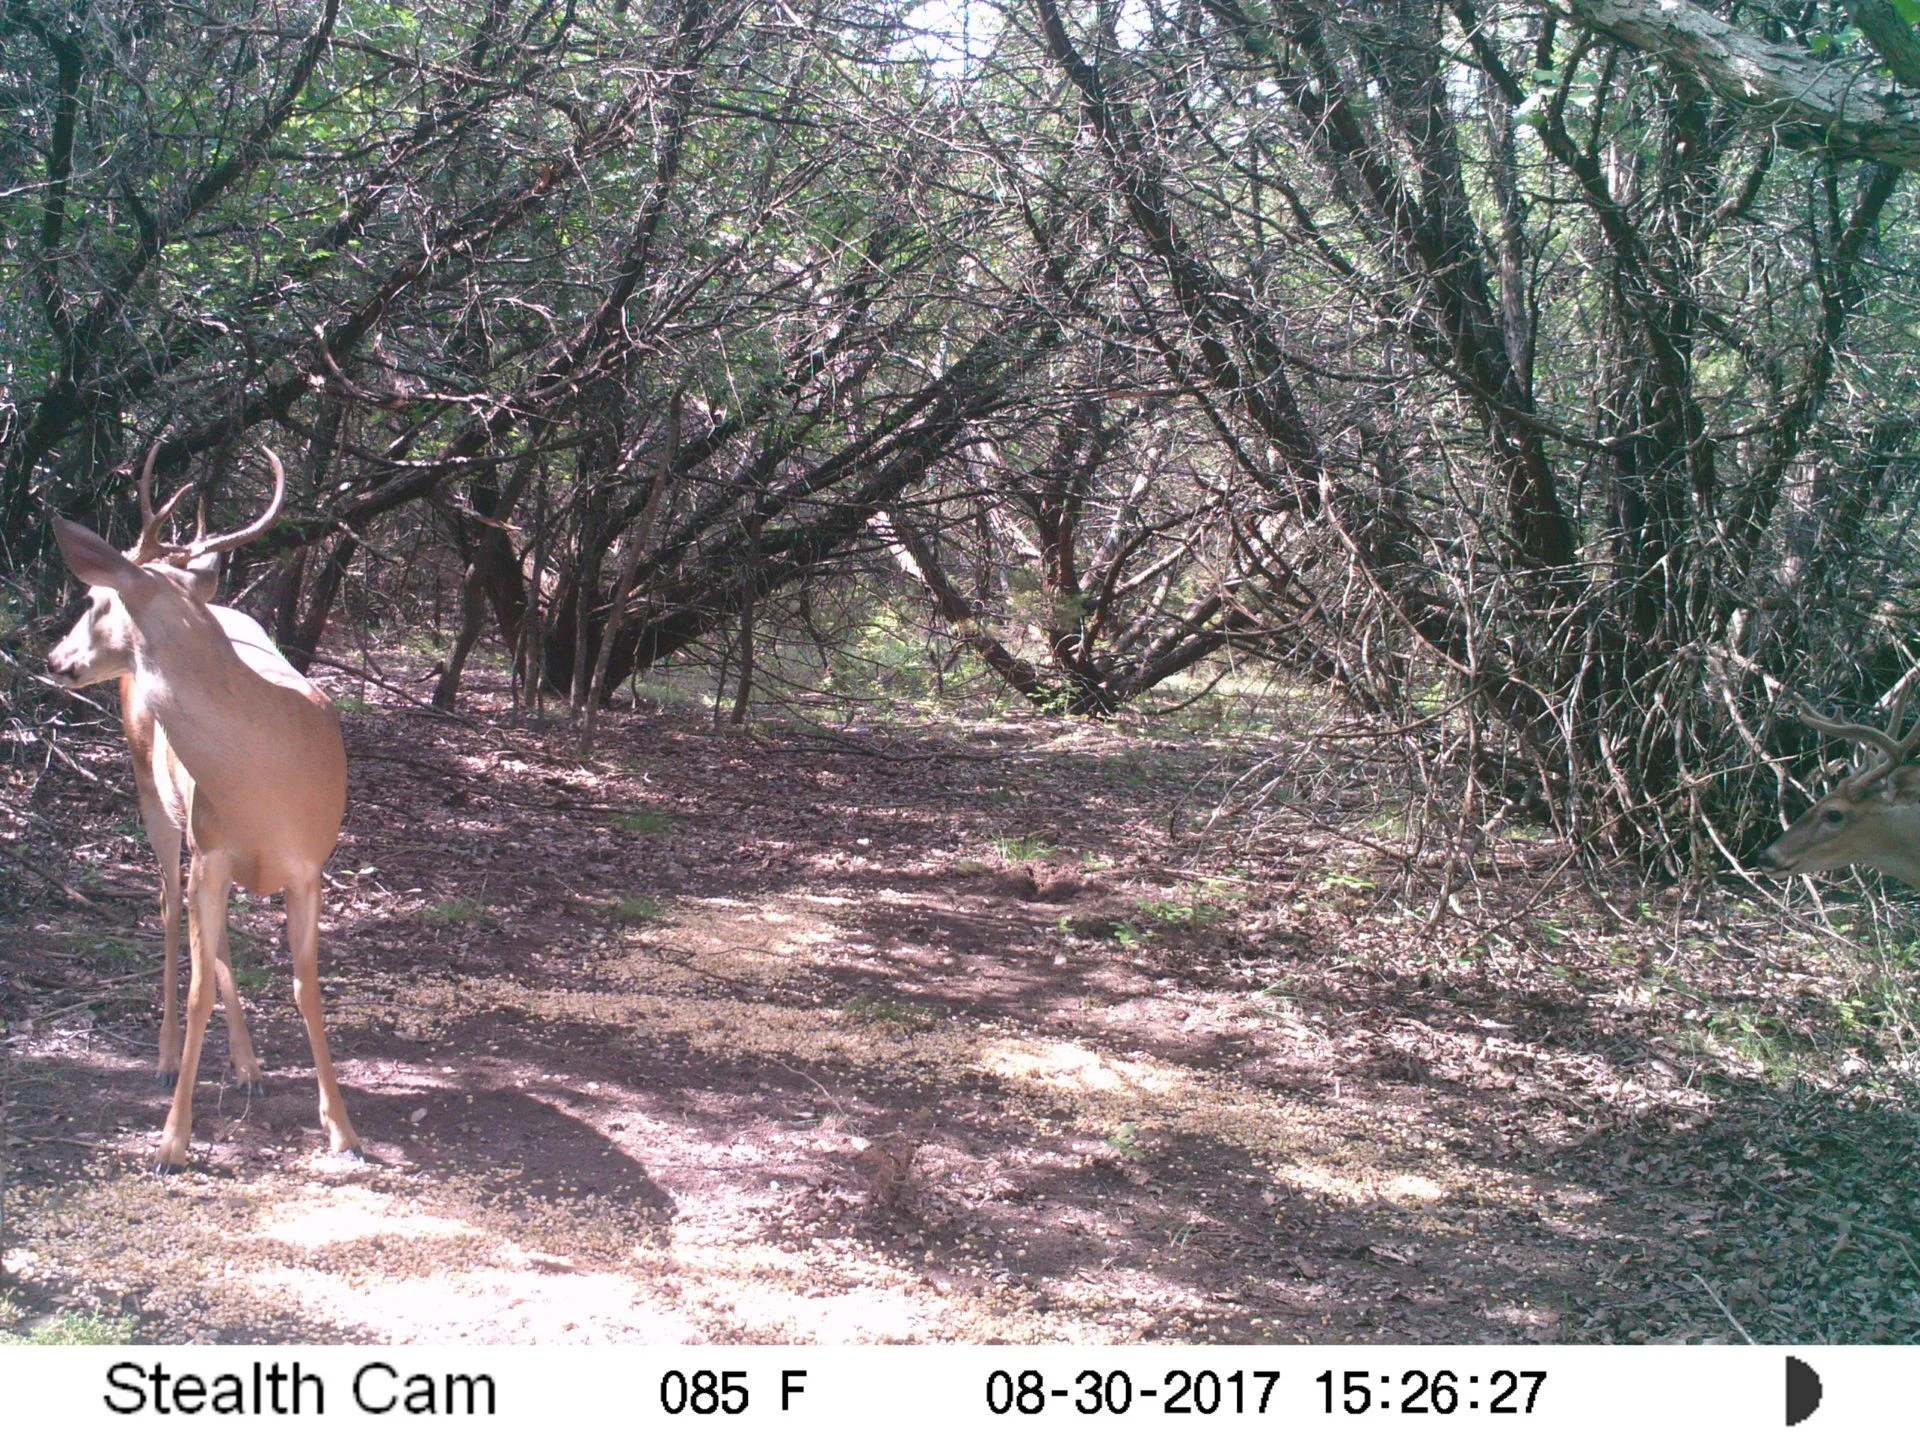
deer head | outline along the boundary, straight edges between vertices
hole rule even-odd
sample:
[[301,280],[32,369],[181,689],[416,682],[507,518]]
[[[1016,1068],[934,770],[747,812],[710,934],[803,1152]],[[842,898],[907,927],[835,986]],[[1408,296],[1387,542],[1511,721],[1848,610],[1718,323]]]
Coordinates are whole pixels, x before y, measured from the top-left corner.
[[[265,513],[250,525],[227,535],[207,537],[203,512],[193,540],[182,546],[164,542],[161,532],[192,486],[185,485],[156,510],[151,501],[151,480],[161,441],[156,440],[146,456],[137,484],[143,525],[135,547],[118,553],[87,528],[56,517],[54,530],[71,569],[90,586],[86,611],[48,655],[49,673],[62,685],[75,688],[118,677],[133,670],[138,628],[128,608],[130,591],[157,594],[153,581],[202,610],[213,601],[218,585],[220,556],[264,532],[273,522],[284,499],[284,468],[270,449],[266,453],[275,475],[274,495]],[[87,557],[85,570],[75,556]]]
[[1786,830],[1760,857],[1762,868],[1777,876],[1810,874],[1855,864],[1866,865],[1920,888],[1920,766],[1906,763],[1920,746],[1920,721],[1903,736],[1898,733],[1913,681],[1909,676],[1894,695],[1887,730],[1841,722],[1802,706],[1801,719],[1820,733],[1861,744],[1881,753],[1879,761],[1866,763],[1842,779]]

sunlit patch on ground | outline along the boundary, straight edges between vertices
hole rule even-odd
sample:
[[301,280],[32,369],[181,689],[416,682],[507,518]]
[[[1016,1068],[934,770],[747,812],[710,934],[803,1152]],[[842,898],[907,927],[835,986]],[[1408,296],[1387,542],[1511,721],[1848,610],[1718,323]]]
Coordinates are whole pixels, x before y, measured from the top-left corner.
[[403,1241],[410,1239],[434,1240],[481,1233],[469,1223],[452,1218],[428,1215],[397,1205],[392,1197],[369,1192],[330,1191],[276,1204],[258,1220],[255,1232],[263,1238],[314,1251],[376,1238]]

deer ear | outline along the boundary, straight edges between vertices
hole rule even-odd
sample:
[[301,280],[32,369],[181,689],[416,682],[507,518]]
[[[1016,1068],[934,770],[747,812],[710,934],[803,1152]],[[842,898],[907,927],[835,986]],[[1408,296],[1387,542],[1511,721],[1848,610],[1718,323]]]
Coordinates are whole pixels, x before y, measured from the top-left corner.
[[102,538],[86,527],[57,516],[53,520],[55,535],[67,565],[78,578],[89,585],[102,586],[119,591],[138,581],[144,572]]
[[1893,796],[1897,802],[1905,804],[1920,803],[1920,766],[1907,765],[1893,771],[1887,782]]

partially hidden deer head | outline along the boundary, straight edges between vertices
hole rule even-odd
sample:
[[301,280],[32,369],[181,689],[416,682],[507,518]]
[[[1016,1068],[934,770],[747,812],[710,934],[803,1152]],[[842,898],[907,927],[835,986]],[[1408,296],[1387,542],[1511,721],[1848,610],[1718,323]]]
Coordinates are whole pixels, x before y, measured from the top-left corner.
[[1845,776],[1802,815],[1759,858],[1762,868],[1776,876],[1804,875],[1856,865],[1870,866],[1920,889],[1920,764],[1907,763],[1920,744],[1920,721],[1903,736],[1898,733],[1914,679],[1910,675],[1893,696],[1889,725],[1885,730],[1842,722],[1802,706],[1800,719],[1822,734],[1855,742],[1880,753]]

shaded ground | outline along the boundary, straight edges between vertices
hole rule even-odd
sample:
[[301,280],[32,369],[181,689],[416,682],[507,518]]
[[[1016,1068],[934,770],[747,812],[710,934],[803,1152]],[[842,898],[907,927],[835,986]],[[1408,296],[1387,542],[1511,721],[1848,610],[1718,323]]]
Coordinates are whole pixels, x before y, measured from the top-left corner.
[[331,1033],[352,1115],[376,1164],[321,1155],[305,1043],[290,1003],[277,900],[235,910],[236,956],[273,1093],[255,1102],[220,1086],[226,1037],[209,1027],[191,1174],[164,1180],[143,1173],[166,1102],[153,1085],[158,914],[116,731],[93,730],[8,784],[53,832],[16,838],[18,906],[0,917],[0,1017],[6,1020],[5,1328],[99,1307],[151,1340],[1739,1340],[1912,1340],[1920,1331],[1920,1225],[1904,973],[1837,959],[1758,912],[1676,921],[1657,898],[1577,891],[1549,845],[1515,846],[1488,915],[1439,926],[1384,899],[1384,848],[1364,843],[1365,801],[1229,862],[1169,837],[1170,820],[1255,752],[1086,724],[905,725],[710,736],[693,716],[610,716],[593,766],[571,762],[564,735],[432,719],[376,698],[345,718],[354,795],[322,922]]

